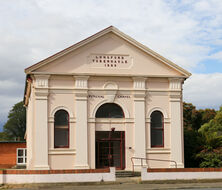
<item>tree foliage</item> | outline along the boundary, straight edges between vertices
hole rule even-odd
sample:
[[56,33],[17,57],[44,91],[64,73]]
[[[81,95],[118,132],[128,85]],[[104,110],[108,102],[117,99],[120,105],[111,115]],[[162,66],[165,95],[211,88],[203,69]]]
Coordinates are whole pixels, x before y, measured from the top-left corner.
[[190,168],[195,168],[199,166],[199,161],[196,157],[196,155],[201,149],[201,142],[200,137],[197,131],[193,130],[184,130],[184,151],[185,163],[185,167]]
[[198,153],[196,157],[201,160],[200,165],[198,165],[202,168],[217,168],[222,167],[222,149],[220,148],[221,149],[205,150],[204,150],[199,153]]
[[0,132],[0,141],[5,141],[9,140],[9,139],[8,135],[4,132]]
[[24,137],[26,129],[26,110],[24,106],[22,101],[13,106],[13,107],[10,111],[8,115],[8,120],[4,126],[3,127],[3,132],[2,136],[7,139],[17,139],[24,140]]
[[199,167],[201,161],[200,157],[197,157],[197,155],[202,149],[203,151],[203,144],[205,144],[206,140],[202,134],[198,131],[204,123],[208,122],[214,118],[217,112],[213,109],[203,109],[197,110],[195,106],[193,104],[184,102],[183,106],[184,124],[184,142],[185,162],[185,167]]
[[219,111],[216,113],[215,117],[208,122],[202,125],[200,129],[198,131],[201,136],[202,140],[202,149],[200,153],[196,156],[200,161],[200,167],[222,167],[222,106]]

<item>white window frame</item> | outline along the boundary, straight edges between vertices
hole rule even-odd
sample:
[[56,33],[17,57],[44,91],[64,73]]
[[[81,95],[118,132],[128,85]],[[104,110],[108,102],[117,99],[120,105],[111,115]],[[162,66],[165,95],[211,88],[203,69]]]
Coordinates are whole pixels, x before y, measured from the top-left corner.
[[[17,148],[16,161],[18,166],[19,165],[26,165],[27,157],[27,149],[25,148]],[[19,156],[18,153],[21,149],[23,152],[22,156]],[[19,158],[22,158],[23,160],[23,162],[21,163],[18,162]]]

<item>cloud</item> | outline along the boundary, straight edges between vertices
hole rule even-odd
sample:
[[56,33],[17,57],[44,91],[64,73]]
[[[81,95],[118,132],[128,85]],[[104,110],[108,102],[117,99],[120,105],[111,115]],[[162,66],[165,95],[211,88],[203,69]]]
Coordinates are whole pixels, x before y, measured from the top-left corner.
[[213,54],[209,56],[209,59],[214,59],[222,62],[222,51],[220,51],[218,52]]
[[213,108],[218,109],[221,105],[222,107],[222,90],[221,86],[222,82],[222,73],[214,73],[212,74],[193,74],[190,78],[185,81],[184,88],[184,101],[193,103],[193,104],[199,108]]

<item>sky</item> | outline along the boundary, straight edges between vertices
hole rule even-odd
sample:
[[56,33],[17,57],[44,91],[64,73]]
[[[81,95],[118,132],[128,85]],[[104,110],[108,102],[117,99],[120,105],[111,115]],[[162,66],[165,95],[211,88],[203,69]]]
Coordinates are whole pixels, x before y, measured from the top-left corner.
[[192,73],[191,77],[184,82],[184,101],[193,103],[198,109],[203,108],[211,108],[218,109],[222,104],[222,0],[61,0],[0,0],[0,132],[2,127],[7,120],[8,113],[14,104],[22,100],[24,91],[25,79],[24,69],[61,50],[111,25],[116,27],[133,38]]

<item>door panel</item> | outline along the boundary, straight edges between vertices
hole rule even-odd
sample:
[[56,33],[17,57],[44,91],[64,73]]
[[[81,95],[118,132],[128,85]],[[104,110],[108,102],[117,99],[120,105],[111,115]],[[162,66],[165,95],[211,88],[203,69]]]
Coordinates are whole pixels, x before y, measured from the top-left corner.
[[121,169],[125,168],[125,132],[123,131],[119,131],[115,132],[111,131],[97,131],[96,134],[96,168],[115,167],[119,169]]

